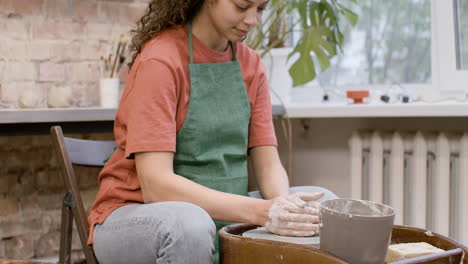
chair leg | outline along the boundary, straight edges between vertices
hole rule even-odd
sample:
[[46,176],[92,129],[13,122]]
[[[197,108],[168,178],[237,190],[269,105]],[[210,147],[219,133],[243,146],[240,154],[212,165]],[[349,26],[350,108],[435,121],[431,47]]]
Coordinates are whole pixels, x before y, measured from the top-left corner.
[[61,226],[60,248],[59,257],[59,264],[71,264],[71,251],[72,235],[73,215],[71,205],[72,198],[71,197],[71,193],[67,192],[64,198],[62,207]]

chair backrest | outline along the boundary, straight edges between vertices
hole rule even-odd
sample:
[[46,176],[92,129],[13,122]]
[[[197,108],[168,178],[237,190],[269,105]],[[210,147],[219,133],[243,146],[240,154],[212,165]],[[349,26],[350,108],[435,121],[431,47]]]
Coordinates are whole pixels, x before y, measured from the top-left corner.
[[[54,148],[56,152],[61,169],[62,175],[64,181],[66,193],[64,200],[64,209],[67,205],[71,208],[69,216],[66,211],[62,210],[62,230],[60,248],[61,262],[65,263],[69,263],[69,252],[63,253],[70,250],[71,236],[71,223],[74,218],[85,255],[88,264],[93,264],[98,263],[91,248],[87,246],[88,234],[89,226],[87,221],[87,217],[79,191],[78,182],[72,165],[78,165],[98,167],[102,167],[106,159],[112,152],[116,146],[115,141],[106,141],[84,140],[64,137],[60,126],[53,126],[50,131]],[[64,261],[62,258],[62,254],[68,255]]]

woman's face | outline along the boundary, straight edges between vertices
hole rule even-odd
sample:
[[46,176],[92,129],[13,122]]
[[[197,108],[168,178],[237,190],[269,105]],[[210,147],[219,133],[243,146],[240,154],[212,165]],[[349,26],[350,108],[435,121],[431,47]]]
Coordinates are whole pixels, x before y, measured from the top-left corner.
[[208,13],[215,28],[219,33],[229,40],[235,42],[240,41],[245,38],[248,32],[257,25],[269,0],[208,0]]

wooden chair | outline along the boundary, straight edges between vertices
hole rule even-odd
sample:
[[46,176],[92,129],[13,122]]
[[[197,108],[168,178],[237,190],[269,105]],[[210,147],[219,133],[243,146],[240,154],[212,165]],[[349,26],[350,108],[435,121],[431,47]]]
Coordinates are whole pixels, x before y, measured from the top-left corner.
[[80,194],[77,179],[74,170],[73,165],[97,167],[104,167],[104,161],[116,146],[114,141],[106,141],[84,140],[64,137],[60,126],[53,126],[50,131],[54,148],[57,154],[58,160],[60,165],[65,188],[65,195],[63,201],[61,223],[61,228],[59,264],[69,264],[71,260],[72,225],[74,219],[76,224],[85,256],[87,264],[97,264],[98,262],[92,249],[87,246],[88,234],[89,227],[86,214]]

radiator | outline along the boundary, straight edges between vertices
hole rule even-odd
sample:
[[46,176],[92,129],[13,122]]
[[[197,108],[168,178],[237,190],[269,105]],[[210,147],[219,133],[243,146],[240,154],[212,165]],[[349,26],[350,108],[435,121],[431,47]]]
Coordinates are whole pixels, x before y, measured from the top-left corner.
[[388,204],[396,210],[395,223],[427,229],[452,238],[464,244],[468,244],[468,132],[462,133],[432,133],[393,131],[355,131],[349,140],[351,180],[350,188],[351,198],[362,199]]

